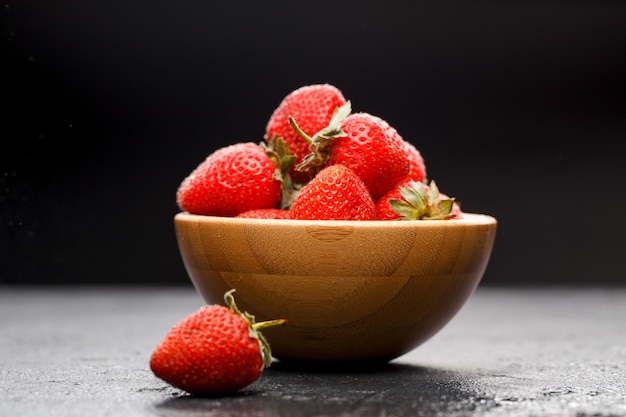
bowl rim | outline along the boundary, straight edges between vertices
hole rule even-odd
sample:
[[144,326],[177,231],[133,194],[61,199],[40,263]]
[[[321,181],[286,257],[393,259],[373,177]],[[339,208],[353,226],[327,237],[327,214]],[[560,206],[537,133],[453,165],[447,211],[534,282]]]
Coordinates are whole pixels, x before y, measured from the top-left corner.
[[175,221],[188,222],[217,223],[247,225],[266,225],[274,227],[299,226],[345,227],[366,228],[378,228],[383,227],[388,228],[417,227],[465,227],[475,225],[486,225],[497,224],[496,218],[490,215],[478,213],[463,213],[464,218],[451,220],[414,220],[410,221],[388,220],[308,220],[286,219],[267,219],[230,217],[203,215],[181,211],[176,213],[174,217]]

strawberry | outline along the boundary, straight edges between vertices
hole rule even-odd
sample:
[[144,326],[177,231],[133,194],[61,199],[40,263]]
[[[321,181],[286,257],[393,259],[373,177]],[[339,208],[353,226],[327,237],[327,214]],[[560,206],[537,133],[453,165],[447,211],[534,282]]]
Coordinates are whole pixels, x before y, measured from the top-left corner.
[[245,211],[256,209],[277,207],[281,202],[283,182],[280,174],[287,171],[293,160],[289,155],[285,155],[279,143],[273,142],[261,145],[248,142],[234,144],[217,150],[210,155],[183,180],[177,191],[176,198],[177,204],[181,210],[195,214],[221,216],[234,216]]
[[409,162],[409,171],[405,179],[409,179],[418,182],[426,182],[426,169],[425,162],[421,154],[417,148],[411,143],[407,141],[404,141],[404,146]]
[[250,210],[239,214],[234,217],[241,218],[247,218],[270,219],[286,219],[290,218],[290,214],[288,210],[276,208],[268,208],[266,209],[262,209]]
[[292,126],[305,141],[309,142],[311,152],[296,168],[300,170],[312,170],[313,174],[321,167],[338,164],[342,164],[354,171],[364,182],[371,194],[373,199],[376,200],[400,181],[406,177],[410,168],[409,158],[404,141],[397,131],[381,118],[365,112],[350,114],[350,102],[348,102],[336,111],[328,126],[313,137],[309,137],[300,127],[295,117],[290,119]]
[[[339,89],[329,84],[314,84],[301,87],[289,93],[273,112],[266,126],[265,139],[269,141],[274,137],[280,137],[288,147],[291,154],[295,155],[297,165],[310,152],[308,143],[302,139],[291,127],[289,121],[290,116],[296,118],[301,129],[309,135],[313,135],[328,125],[335,109],[347,102]],[[288,171],[294,183],[307,183],[310,179],[309,173],[295,170],[295,165]]]
[[362,180],[349,168],[340,164],[336,164],[323,169],[308,183],[304,186],[294,200],[290,210],[292,219],[331,220],[375,220],[375,206],[370,194]]
[[408,179],[397,186],[388,192],[376,202],[376,216],[378,220],[437,220],[458,219],[462,218],[462,213],[459,204],[444,194],[440,192],[434,181],[431,181],[430,185]]
[[284,324],[287,320],[277,320],[255,323],[253,316],[238,310],[231,290],[225,294],[224,298],[228,307],[217,305],[204,306],[177,323],[157,346],[151,355],[149,363],[152,371],[156,376],[173,386],[195,395],[235,392],[247,386],[259,378],[264,368],[271,364],[271,350],[266,340],[259,330],[267,327]]

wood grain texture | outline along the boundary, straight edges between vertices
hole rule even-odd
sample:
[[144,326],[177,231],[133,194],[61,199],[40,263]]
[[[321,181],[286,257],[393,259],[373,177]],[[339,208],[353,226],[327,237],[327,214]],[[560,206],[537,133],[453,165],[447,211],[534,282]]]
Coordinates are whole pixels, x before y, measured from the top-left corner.
[[299,221],[221,218],[180,213],[175,216],[176,232],[181,255],[192,282],[202,297],[209,303],[222,303],[223,293],[235,287],[238,305],[261,320],[284,318],[290,320],[287,326],[266,330],[275,357],[284,360],[390,360],[409,351],[435,334],[455,315],[476,288],[486,268],[495,239],[497,222],[493,217],[467,213],[464,220],[399,222],[363,221]]

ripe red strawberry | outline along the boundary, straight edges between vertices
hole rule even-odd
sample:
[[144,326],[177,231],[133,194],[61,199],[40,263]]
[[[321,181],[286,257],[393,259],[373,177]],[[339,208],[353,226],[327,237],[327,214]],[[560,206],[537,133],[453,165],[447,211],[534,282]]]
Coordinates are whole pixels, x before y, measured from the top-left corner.
[[270,219],[286,219],[290,218],[290,214],[288,210],[276,208],[268,208],[266,209],[262,209],[250,210],[239,214],[234,217],[241,218],[247,218]]
[[410,166],[409,171],[405,179],[409,179],[418,182],[426,182],[427,175],[426,170],[425,162],[421,154],[417,148],[411,143],[407,141],[404,141],[404,146],[408,156]]
[[268,343],[258,330],[271,326],[284,324],[287,320],[277,320],[255,323],[253,316],[239,311],[235,304],[232,289],[223,296],[229,308],[219,305],[206,306],[189,315],[174,326],[157,346],[150,358],[150,368],[156,376],[173,386],[193,394],[199,395],[234,392],[247,386],[259,378],[264,368],[271,363],[271,353]]
[[378,220],[437,220],[458,219],[462,218],[462,213],[459,204],[440,191],[433,180],[429,186],[421,182],[417,182],[409,179],[401,183],[393,189],[388,192],[376,202],[376,216]]
[[282,182],[279,174],[281,170],[286,170],[285,164],[290,165],[288,156],[281,161],[276,150],[271,148],[276,142],[271,142],[268,146],[247,142],[232,145],[219,149],[210,155],[184,179],[177,190],[176,199],[178,205],[181,210],[195,214],[221,216],[234,216],[245,211],[256,209],[277,207],[280,203],[282,192]]
[[292,125],[305,141],[309,141],[312,152],[296,168],[300,170],[310,170],[314,173],[321,167],[338,164],[345,165],[363,180],[371,194],[373,199],[376,200],[400,181],[404,179],[409,172],[410,167],[409,158],[404,141],[397,131],[384,120],[377,116],[362,112],[350,114],[350,101],[337,110],[328,126],[313,137],[308,137],[299,127],[299,122],[295,118],[291,119]]
[[307,184],[303,187],[298,195],[294,200],[290,210],[292,219],[329,220],[375,220],[375,206],[370,194],[362,180],[350,169],[343,165],[338,164],[324,168]]
[[[346,101],[340,90],[329,84],[314,84],[301,87],[288,94],[274,111],[267,123],[265,137],[267,141],[276,136],[280,137],[288,146],[291,154],[295,155],[297,165],[310,152],[308,143],[301,138],[292,128],[289,122],[290,115],[296,118],[301,129],[309,135],[313,135],[328,125],[336,108],[343,105]],[[296,171],[293,167],[289,172],[294,183],[307,183],[311,178],[308,173]]]

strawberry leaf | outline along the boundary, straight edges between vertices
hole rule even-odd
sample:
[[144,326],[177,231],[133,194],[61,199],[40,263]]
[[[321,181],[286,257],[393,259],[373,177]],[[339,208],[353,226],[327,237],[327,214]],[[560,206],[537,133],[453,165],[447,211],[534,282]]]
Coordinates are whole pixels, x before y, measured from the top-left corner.
[[428,187],[420,182],[413,182],[408,186],[399,188],[402,199],[390,199],[388,202],[393,211],[400,216],[399,220],[446,220],[454,217],[452,211],[454,200],[449,198],[442,198],[438,188],[433,180]]
[[288,171],[295,161],[296,157],[295,155],[291,154],[288,145],[283,140],[276,135],[275,135],[267,142],[261,142],[260,145],[264,150],[267,156],[274,164],[276,168],[273,178],[279,181],[283,181],[285,175],[287,175]]
[[233,294],[236,289],[232,289],[225,293],[224,298],[225,302],[229,309],[239,316],[248,324],[249,336],[250,338],[258,340],[259,346],[263,361],[264,366],[267,367],[271,366],[272,358],[271,351],[269,343],[259,330],[287,323],[287,320],[281,319],[266,321],[255,323],[255,317],[247,312],[241,312],[236,305]]
[[268,157],[274,164],[276,168],[274,173],[273,178],[281,182],[281,201],[279,205],[280,209],[288,209],[295,198],[301,189],[301,185],[293,182],[289,172],[290,168],[295,162],[296,156],[290,152],[289,146],[280,138],[275,134],[267,143],[263,142],[260,144]]
[[301,171],[311,171],[311,177],[315,176],[325,165],[330,155],[334,139],[347,136],[341,128],[343,121],[352,111],[351,102],[347,101],[345,104],[335,109],[328,125],[319,131],[312,137],[310,137],[300,129],[295,119],[289,115],[289,122],[298,135],[309,144],[311,152],[303,158],[301,162],[296,166],[296,170]]

